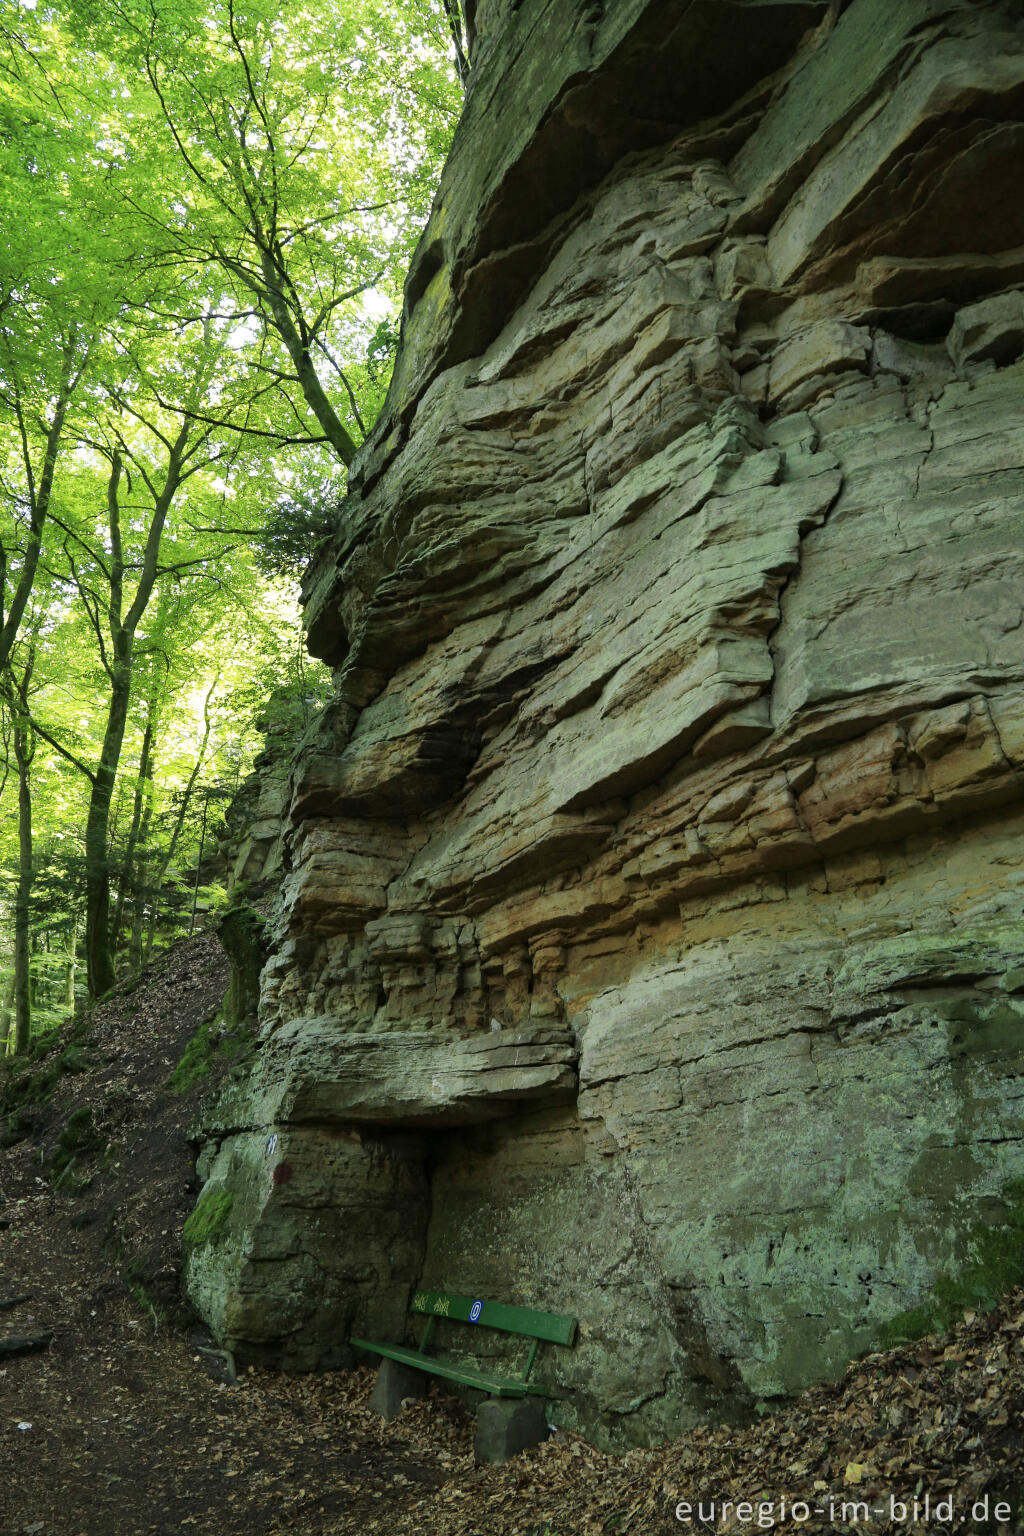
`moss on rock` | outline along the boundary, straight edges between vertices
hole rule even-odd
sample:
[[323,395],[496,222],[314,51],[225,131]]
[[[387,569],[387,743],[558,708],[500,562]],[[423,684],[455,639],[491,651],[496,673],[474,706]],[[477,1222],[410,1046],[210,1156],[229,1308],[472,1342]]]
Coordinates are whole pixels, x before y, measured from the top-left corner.
[[23,1055],[13,1058],[7,1065],[7,1079],[0,1101],[0,1112],[10,1116],[23,1107],[43,1104],[49,1100],[64,1073],[80,1074],[92,1065],[81,1028],[77,1026],[62,1050],[63,1037],[59,1030],[49,1031],[34,1038]]
[[208,1244],[216,1243],[224,1236],[233,1202],[233,1193],[223,1188],[208,1188],[201,1195],[195,1208],[186,1221],[183,1231],[183,1245],[187,1251]]
[[881,1343],[886,1347],[917,1340],[929,1334],[947,1331],[960,1317],[965,1307],[991,1311],[1001,1296],[1024,1282],[1024,1179],[1014,1179],[1005,1184],[1001,1192],[1006,1218],[994,1224],[979,1220],[967,1227],[966,1246],[971,1259],[958,1273],[941,1273],[936,1281],[932,1297],[919,1306],[893,1318],[882,1330]]
[[171,1092],[184,1094],[210,1074],[218,1060],[226,1063],[236,1061],[252,1047],[252,1036],[248,1027],[231,1029],[226,1026],[223,1016],[219,1013],[201,1024],[189,1041],[168,1082]]
[[245,899],[244,887],[238,886],[233,894],[231,902],[222,915],[218,927],[218,937],[231,962],[230,982],[223,1006],[224,1015],[228,1024],[233,1027],[256,1015],[259,999],[259,978],[268,953],[264,921],[258,910]]

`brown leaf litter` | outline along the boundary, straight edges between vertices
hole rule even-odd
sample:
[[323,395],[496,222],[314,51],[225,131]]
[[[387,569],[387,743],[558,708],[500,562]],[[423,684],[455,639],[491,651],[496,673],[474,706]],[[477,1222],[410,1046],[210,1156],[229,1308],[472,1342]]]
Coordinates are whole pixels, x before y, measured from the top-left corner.
[[[437,1387],[388,1426],[370,1412],[371,1369],[300,1377],[250,1370],[233,1383],[180,1299],[180,1230],[195,1200],[195,1177],[184,1129],[209,1081],[180,1096],[168,1092],[167,1080],[193,1032],[218,1008],[226,986],[225,963],[213,936],[202,934],[180,945],[154,965],[136,989],[123,988],[94,1014],[89,1069],[62,1079],[23,1141],[5,1151],[0,1166],[0,1299],[17,1303],[0,1316],[0,1335],[54,1333],[49,1348],[0,1365],[0,1536],[362,1536],[658,1536],[664,1532],[782,1530],[925,1533],[1024,1532],[1024,1291],[987,1313],[968,1312],[952,1334],[861,1359],[842,1378],[776,1407],[748,1426],[691,1428],[670,1444],[610,1457],[564,1431],[501,1467],[474,1467],[472,1418],[464,1405]],[[100,1107],[108,1163],[77,1194],[53,1188],[46,1169],[69,1113],[86,1103]]]

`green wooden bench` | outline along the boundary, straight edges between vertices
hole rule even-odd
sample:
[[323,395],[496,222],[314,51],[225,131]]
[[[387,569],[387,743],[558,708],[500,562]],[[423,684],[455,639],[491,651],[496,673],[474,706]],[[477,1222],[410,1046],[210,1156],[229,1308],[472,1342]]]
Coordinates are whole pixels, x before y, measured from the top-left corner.
[[[351,1338],[352,1345],[398,1363],[486,1393],[496,1398],[521,1398],[528,1394],[549,1396],[549,1389],[531,1382],[530,1377],[541,1342],[550,1342],[571,1347],[576,1337],[577,1321],[570,1317],[440,1292],[416,1292],[409,1310],[428,1317],[418,1348],[372,1342],[357,1338]],[[522,1373],[518,1376],[503,1376],[494,1371],[480,1371],[426,1353],[437,1318],[490,1328],[526,1337],[532,1341]]]

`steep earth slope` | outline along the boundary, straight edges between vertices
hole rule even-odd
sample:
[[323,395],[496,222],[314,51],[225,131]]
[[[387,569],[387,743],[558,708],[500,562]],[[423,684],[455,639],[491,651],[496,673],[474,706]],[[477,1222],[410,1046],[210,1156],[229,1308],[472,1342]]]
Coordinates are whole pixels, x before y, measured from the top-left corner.
[[310,644],[337,668],[337,692],[293,779],[273,952],[263,975],[260,1056],[251,1077],[206,1117],[201,1168],[214,1237],[190,1258],[190,1294],[221,1337],[247,1358],[300,1367],[349,1362],[348,1336],[400,1337],[412,1288],[448,1288],[579,1314],[579,1347],[545,1363],[560,1419],[612,1445],[645,1440],[833,1374],[904,1313],[993,1285],[992,1252],[1012,1254],[1021,1207],[1024,1016],[1024,416],[1024,20],[1011,0],[617,0],[487,0],[465,115],[407,289],[403,346],[387,410],[356,464],[336,538],[307,580]]

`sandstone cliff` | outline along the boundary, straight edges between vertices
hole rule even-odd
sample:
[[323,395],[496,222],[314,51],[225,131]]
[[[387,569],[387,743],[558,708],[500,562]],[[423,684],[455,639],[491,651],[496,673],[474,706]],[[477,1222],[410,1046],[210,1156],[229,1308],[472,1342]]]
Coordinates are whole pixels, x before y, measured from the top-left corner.
[[259,1067],[206,1115],[202,1163],[213,1236],[190,1255],[191,1294],[223,1338],[245,1354],[301,1368],[349,1362],[348,1334],[399,1338],[413,1286],[444,1287],[578,1314],[580,1345],[543,1366],[559,1384],[556,1416],[614,1445],[652,1438],[826,1376],[957,1275],[966,1286],[1019,1203],[1024,1163],[1024,416],[1024,21],[1012,0],[480,0],[472,86],[442,187],[408,281],[403,345],[387,411],[357,463],[335,541],[307,580],[310,645],[336,668],[337,693],[293,783],[275,945],[263,978]]

